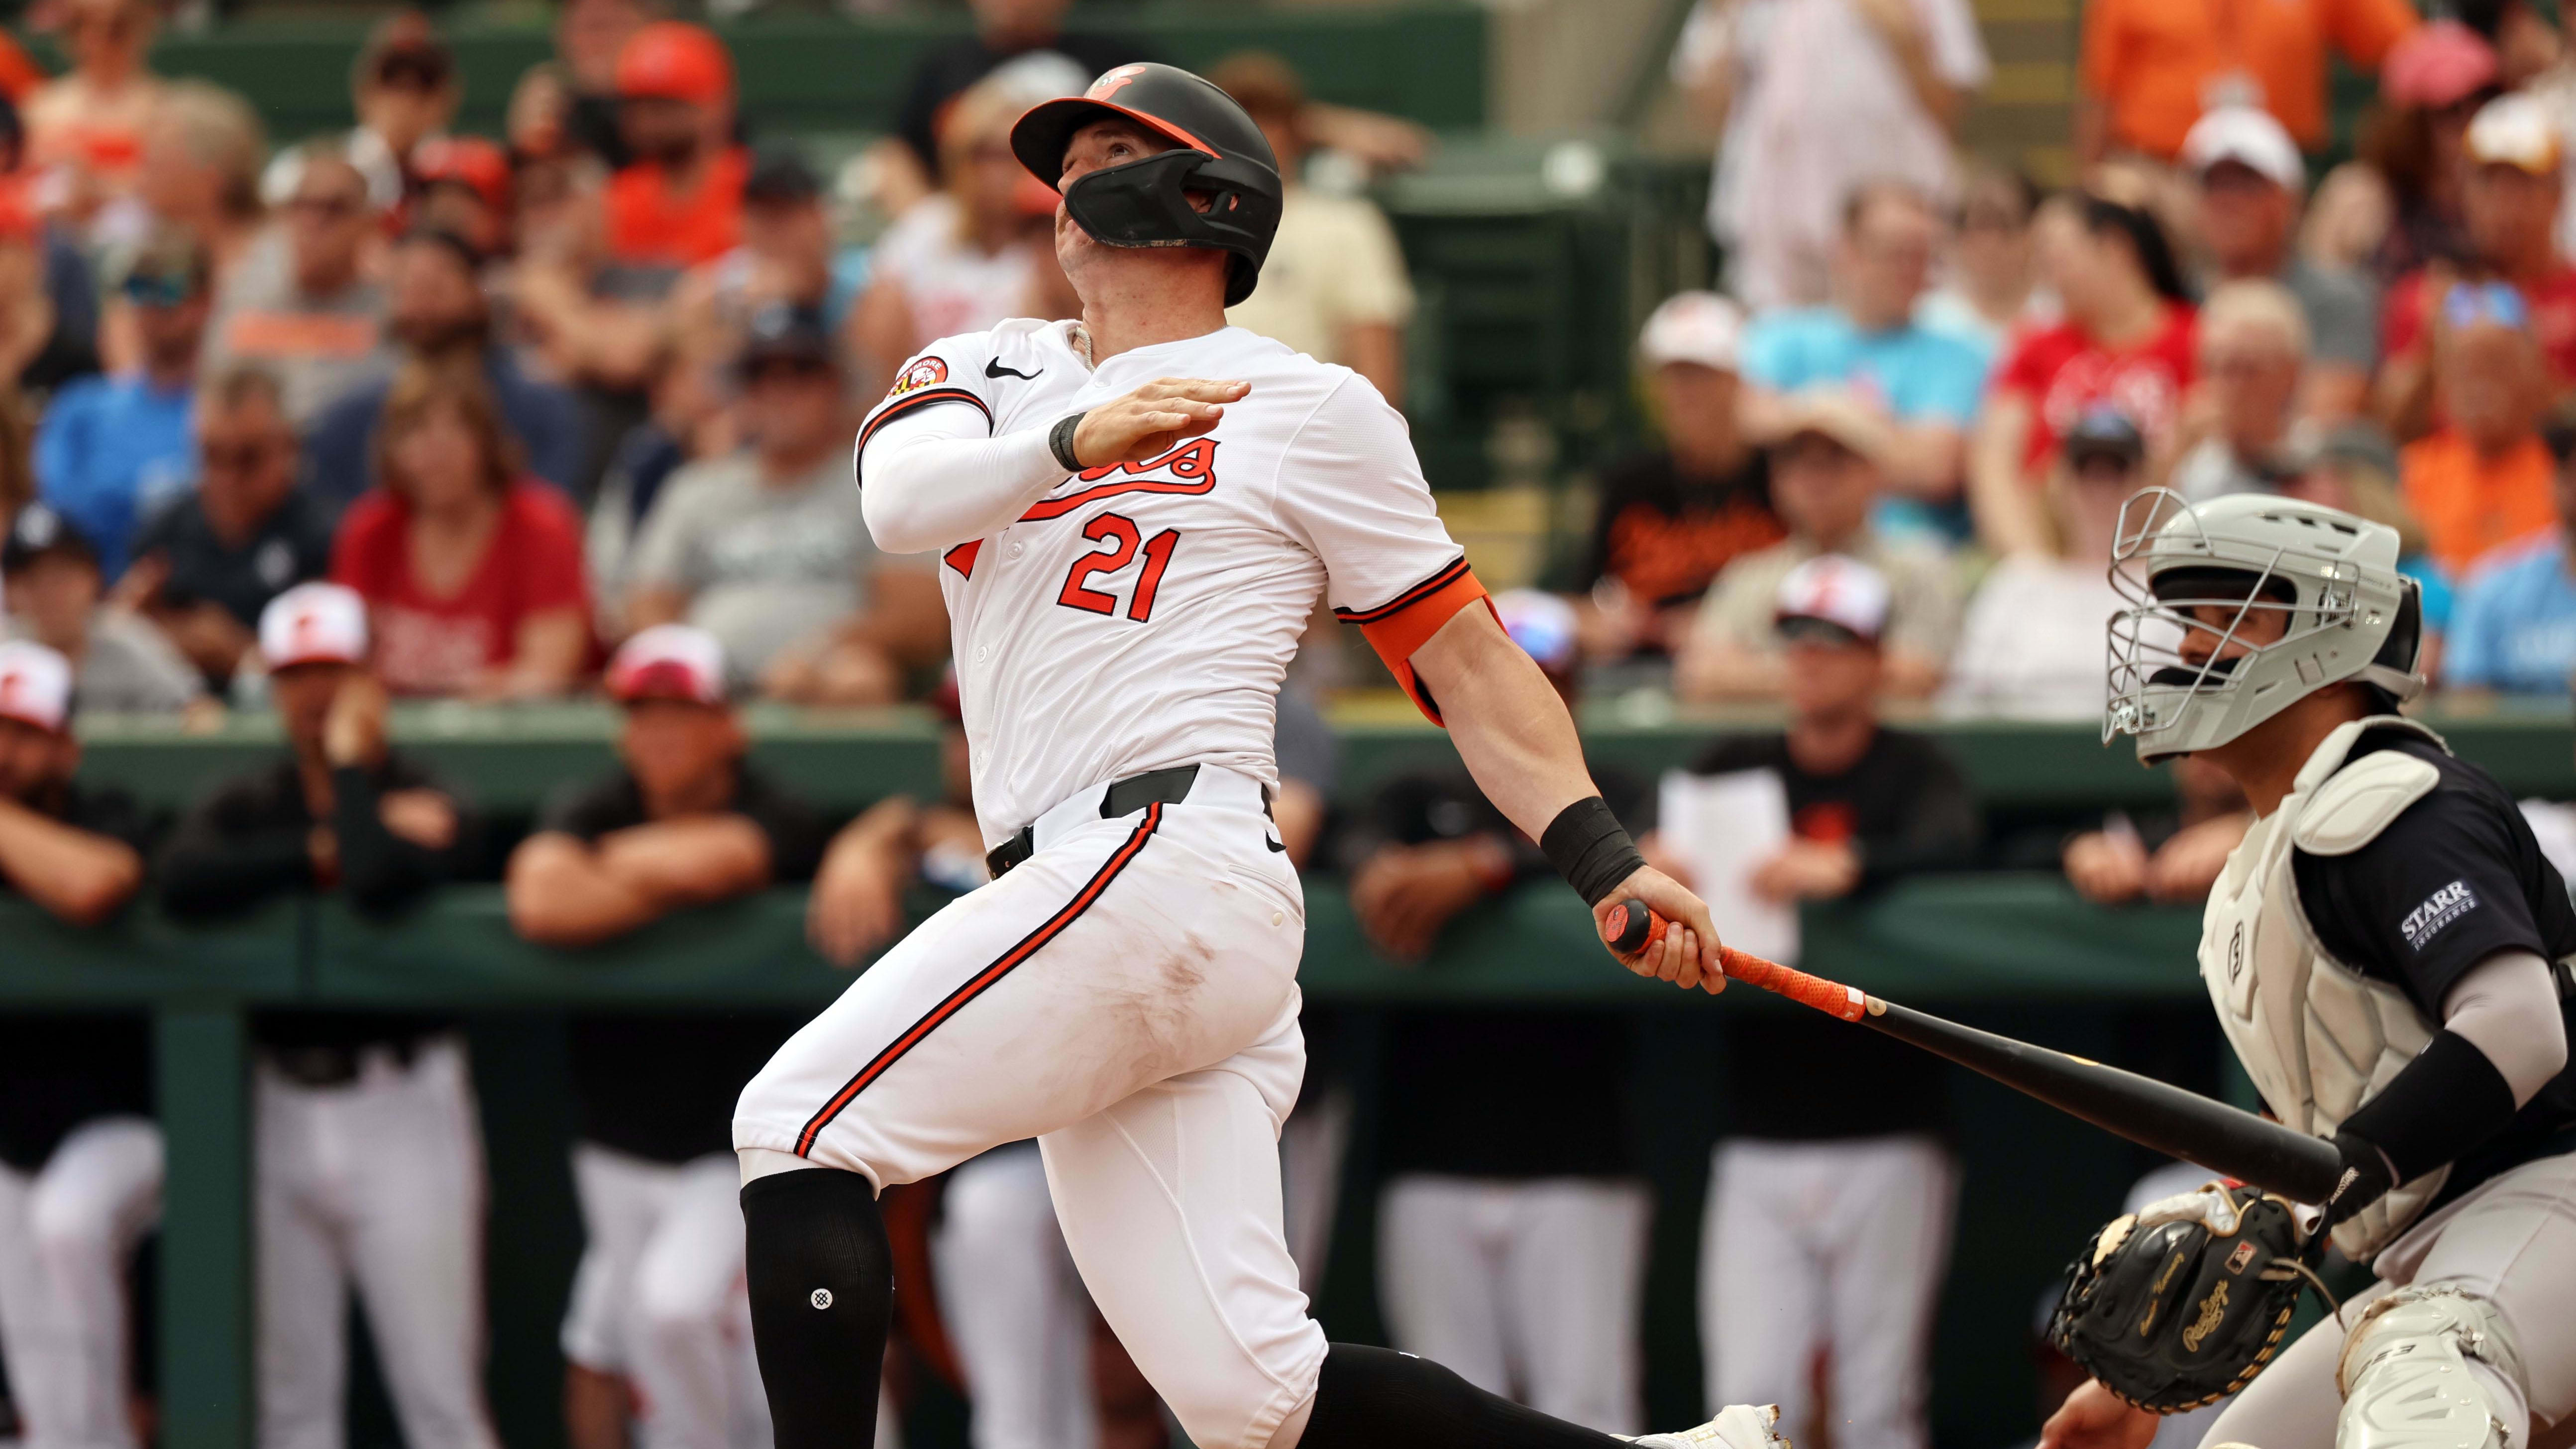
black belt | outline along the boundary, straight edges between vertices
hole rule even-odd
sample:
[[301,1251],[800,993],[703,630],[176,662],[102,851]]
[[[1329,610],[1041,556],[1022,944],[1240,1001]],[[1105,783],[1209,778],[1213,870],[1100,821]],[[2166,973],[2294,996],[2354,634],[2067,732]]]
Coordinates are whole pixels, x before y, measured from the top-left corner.
[[[1155,803],[1176,804],[1187,798],[1201,766],[1196,763],[1142,773],[1114,782],[1105,791],[1099,813],[1101,819],[1115,819]],[[1034,822],[989,851],[985,859],[991,876],[996,880],[1034,854]]]

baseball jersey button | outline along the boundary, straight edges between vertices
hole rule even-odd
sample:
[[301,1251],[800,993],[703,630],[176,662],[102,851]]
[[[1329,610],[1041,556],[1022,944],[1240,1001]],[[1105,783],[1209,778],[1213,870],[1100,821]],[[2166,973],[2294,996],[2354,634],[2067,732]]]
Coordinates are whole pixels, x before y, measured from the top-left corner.
[[978,646],[975,657],[978,663],[988,662],[991,650],[989,646]]
[[1025,545],[1015,542],[1008,547],[1007,556],[1012,559],[1016,559],[1022,556],[1025,551]]

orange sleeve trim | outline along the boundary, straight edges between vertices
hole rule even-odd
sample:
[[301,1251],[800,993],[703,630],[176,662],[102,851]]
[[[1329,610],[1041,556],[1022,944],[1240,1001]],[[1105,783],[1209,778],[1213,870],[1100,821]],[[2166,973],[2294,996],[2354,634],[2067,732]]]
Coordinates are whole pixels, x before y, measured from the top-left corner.
[[1445,723],[1435,702],[1409,665],[1412,654],[1462,610],[1481,600],[1489,611],[1493,610],[1488,592],[1462,558],[1380,609],[1363,612],[1336,610],[1337,616],[1360,624],[1363,634],[1408,696],[1434,724]]

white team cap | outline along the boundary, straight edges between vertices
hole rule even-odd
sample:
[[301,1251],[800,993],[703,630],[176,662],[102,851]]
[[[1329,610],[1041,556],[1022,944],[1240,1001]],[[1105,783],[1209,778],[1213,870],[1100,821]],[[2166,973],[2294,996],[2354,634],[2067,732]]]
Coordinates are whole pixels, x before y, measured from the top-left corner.
[[652,626],[631,637],[613,655],[606,674],[607,693],[621,705],[647,699],[671,699],[715,706],[726,702],[724,652],[718,639],[706,630],[677,623]]
[[2562,146],[2557,126],[2545,105],[2530,94],[2517,92],[2501,96],[2479,109],[2465,135],[2465,150],[2472,163],[2509,165],[2536,176],[2553,176],[2561,166]]
[[1559,596],[1536,589],[1511,589],[1493,597],[1493,607],[1507,634],[1548,673],[1562,673],[1574,666],[1577,650],[1577,618],[1573,607]]
[[2294,194],[2303,191],[2306,178],[2303,156],[2290,134],[2270,112],[2254,106],[2228,105],[2205,112],[2186,135],[2180,154],[2184,167],[2200,175],[2222,162],[2235,161]]
[[1887,580],[1877,569],[1844,555],[1824,553],[1797,566],[1782,581],[1775,602],[1775,623],[1785,628],[1801,621],[1828,624],[1862,642],[1877,643],[1885,628],[1892,598]]
[[1675,363],[1691,363],[1729,372],[1738,371],[1744,318],[1738,305],[1715,292],[1685,291],[1668,298],[1653,311],[1642,329],[1638,352],[1649,367]]
[[369,647],[366,607],[360,595],[345,586],[319,581],[298,585],[274,597],[262,612],[259,630],[260,649],[271,670],[312,663],[363,664]]
[[67,658],[53,649],[35,641],[15,640],[0,642],[0,717],[50,732],[61,732],[70,718],[73,673]]

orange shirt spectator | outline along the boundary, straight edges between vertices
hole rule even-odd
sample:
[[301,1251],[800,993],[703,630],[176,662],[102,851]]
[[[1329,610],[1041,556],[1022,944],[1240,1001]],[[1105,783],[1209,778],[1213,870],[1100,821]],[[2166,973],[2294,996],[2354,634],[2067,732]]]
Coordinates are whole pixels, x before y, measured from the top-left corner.
[[2455,285],[2444,302],[2434,344],[2439,389],[2449,407],[2450,424],[2404,449],[2400,476],[2407,505],[2426,530],[2429,554],[2456,577],[2482,554],[2554,527],[2554,460],[2538,429],[2549,395],[2546,372],[2521,295],[2505,283]]
[[2455,578],[2463,574],[2470,563],[2493,548],[2532,537],[2556,525],[2551,493],[2555,470],[2553,456],[2538,435],[2526,436],[2492,457],[2481,453],[2463,431],[2449,427],[2404,448],[2400,457],[2406,503],[2425,528],[2432,557]]
[[2208,109],[2227,103],[2260,105],[2271,112],[2307,150],[2326,142],[2326,48],[2330,44],[2361,69],[2375,71],[2390,49],[2421,22],[2406,0],[2147,0],[2092,0],[2084,14],[2080,79],[2090,101],[2107,112],[2102,142],[2169,160],[2177,155],[2190,126]]
[[749,173],[749,154],[733,142],[735,79],[729,51],[710,31],[680,22],[662,21],[639,28],[619,52],[616,73],[620,131],[635,159],[612,177],[605,200],[607,240],[611,261],[626,267],[682,269],[714,260],[739,244],[743,185]]
[[569,688],[588,660],[591,642],[580,521],[561,494],[517,470],[499,410],[477,373],[415,364],[400,375],[386,401],[377,439],[379,488],[352,505],[335,540],[330,578],[362,594],[371,608],[378,674],[396,694],[490,698],[560,694]]
[[694,189],[676,191],[670,170],[654,162],[640,162],[612,175],[606,192],[607,240],[612,258],[630,265],[696,266],[723,256],[740,244],[742,193],[750,168],[749,152],[737,147],[728,149],[708,162]]

